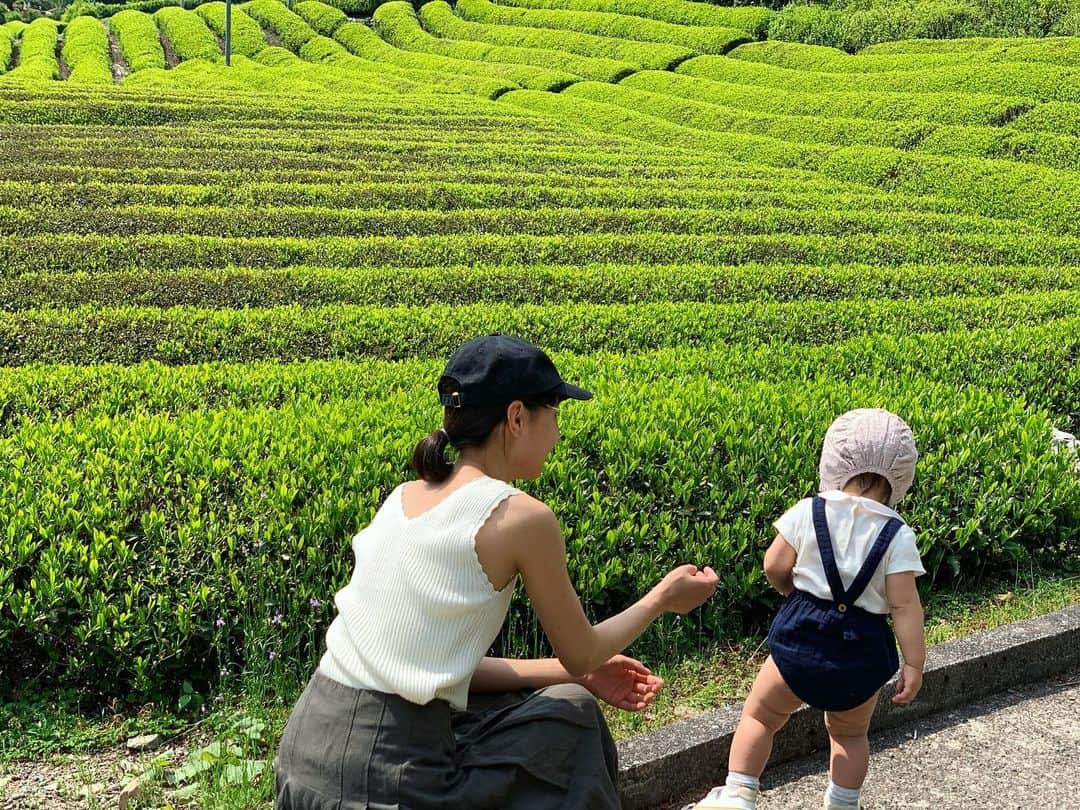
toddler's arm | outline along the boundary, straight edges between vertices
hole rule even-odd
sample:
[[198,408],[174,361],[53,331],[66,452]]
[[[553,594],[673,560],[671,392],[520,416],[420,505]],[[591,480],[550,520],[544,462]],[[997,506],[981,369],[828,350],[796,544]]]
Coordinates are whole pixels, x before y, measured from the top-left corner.
[[924,614],[916,585],[916,576],[914,572],[899,572],[886,576],[886,593],[896,634],[904,660],[897,686],[897,694],[892,698],[895,703],[906,704],[914,700],[922,685],[922,675],[925,662]]
[[793,580],[793,570],[797,557],[795,549],[786,541],[784,537],[778,534],[766,552],[764,560],[764,570],[767,579],[774,588],[783,595],[787,595],[794,589]]

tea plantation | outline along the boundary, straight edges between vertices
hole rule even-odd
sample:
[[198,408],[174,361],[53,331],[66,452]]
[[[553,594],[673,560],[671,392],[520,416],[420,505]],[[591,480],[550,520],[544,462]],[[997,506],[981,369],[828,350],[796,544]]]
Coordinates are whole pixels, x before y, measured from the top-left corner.
[[[450,349],[490,330],[518,334],[552,351],[565,375],[595,390],[596,400],[563,409],[563,440],[533,492],[551,503],[566,528],[572,574],[590,614],[599,619],[625,606],[677,562],[712,563],[723,577],[717,597],[701,612],[657,625],[633,650],[648,661],[675,660],[760,627],[774,603],[759,564],[773,518],[814,489],[818,446],[831,419],[851,406],[886,406],[907,418],[923,451],[915,487],[902,511],[918,531],[933,588],[964,588],[1024,566],[1075,566],[1080,538],[1080,485],[1074,459],[1051,449],[1051,428],[1080,433],[1080,37],[1080,15],[1061,15],[1027,37],[1007,36],[969,15],[893,18],[846,16],[842,7],[797,11],[668,0],[469,0],[371,4],[253,0],[232,7],[232,65],[223,64],[224,6],[81,5],[62,23],[46,18],[0,26],[0,672],[0,695],[26,679],[131,701],[176,694],[182,681],[213,686],[223,670],[274,674],[300,684],[313,667],[339,589],[353,570],[349,539],[405,475],[413,443],[441,423],[433,384]],[[543,653],[542,633],[520,599],[498,647],[506,653]]]

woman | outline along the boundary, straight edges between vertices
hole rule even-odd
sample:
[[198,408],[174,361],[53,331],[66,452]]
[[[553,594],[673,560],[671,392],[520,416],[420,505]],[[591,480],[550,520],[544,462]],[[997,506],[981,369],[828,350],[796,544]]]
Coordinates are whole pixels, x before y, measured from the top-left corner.
[[[616,750],[594,695],[622,709],[642,710],[662,686],[641,663],[618,654],[664,612],[687,613],[715,591],[717,576],[690,564],[675,569],[633,606],[594,627],[588,620],[568,576],[564,538],[552,510],[506,482],[537,477],[558,439],[557,410],[563,399],[591,399],[591,393],[563,381],[547,354],[522,340],[496,334],[471,341],[455,352],[438,383],[445,424],[418,443],[412,460],[421,480],[400,485],[352,542],[357,565],[351,582],[336,595],[338,614],[327,632],[327,651],[289,718],[276,757],[278,810],[340,810],[366,808],[618,808]],[[484,657],[504,621],[516,580],[520,576],[557,659],[513,660]],[[443,458],[448,443],[459,451],[454,464]]]

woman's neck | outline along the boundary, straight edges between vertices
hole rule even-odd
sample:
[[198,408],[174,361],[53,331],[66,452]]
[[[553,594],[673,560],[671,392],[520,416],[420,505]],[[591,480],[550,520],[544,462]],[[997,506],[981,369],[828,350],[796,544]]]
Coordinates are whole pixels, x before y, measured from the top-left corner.
[[484,476],[508,482],[513,478],[505,459],[490,452],[484,447],[467,447],[462,450],[454,464],[454,476],[462,475],[470,478]]

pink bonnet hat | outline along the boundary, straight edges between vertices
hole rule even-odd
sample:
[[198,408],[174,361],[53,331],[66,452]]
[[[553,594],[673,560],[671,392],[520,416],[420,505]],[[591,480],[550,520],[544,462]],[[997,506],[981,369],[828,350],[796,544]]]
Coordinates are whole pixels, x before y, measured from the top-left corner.
[[904,497],[912,484],[918,454],[911,429],[901,418],[886,410],[865,408],[850,411],[837,418],[826,432],[819,467],[821,491],[840,490],[853,478],[864,473],[875,473],[884,477],[891,485],[890,507],[894,505]]

